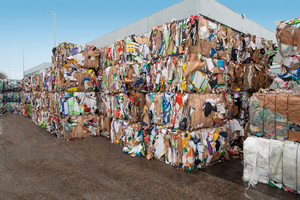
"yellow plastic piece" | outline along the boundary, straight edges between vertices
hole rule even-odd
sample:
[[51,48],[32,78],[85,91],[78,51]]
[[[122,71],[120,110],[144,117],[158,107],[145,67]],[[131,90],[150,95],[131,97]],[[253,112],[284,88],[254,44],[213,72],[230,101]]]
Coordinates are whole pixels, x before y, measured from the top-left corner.
[[70,92],[77,92],[77,88],[75,87],[73,87],[71,88],[65,91]]
[[182,67],[185,73],[186,71],[186,64],[185,62],[182,66]]

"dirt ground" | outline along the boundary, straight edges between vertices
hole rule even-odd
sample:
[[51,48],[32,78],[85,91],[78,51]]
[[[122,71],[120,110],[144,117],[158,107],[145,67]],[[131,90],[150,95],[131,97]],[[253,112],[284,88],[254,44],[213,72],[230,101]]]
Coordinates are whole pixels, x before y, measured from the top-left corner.
[[[8,114],[0,116],[0,193],[1,199],[247,199],[245,195],[246,183],[242,181],[243,167],[240,160],[223,161],[206,168],[190,173],[186,173],[176,169],[171,166],[156,160],[149,161],[143,157],[137,157],[133,158],[123,153],[121,147],[102,137],[93,137],[69,142],[56,138],[44,129],[37,126],[28,119],[18,114]],[[254,188],[252,187],[246,191],[249,196],[254,199],[299,199],[299,196],[267,185],[259,184]]]

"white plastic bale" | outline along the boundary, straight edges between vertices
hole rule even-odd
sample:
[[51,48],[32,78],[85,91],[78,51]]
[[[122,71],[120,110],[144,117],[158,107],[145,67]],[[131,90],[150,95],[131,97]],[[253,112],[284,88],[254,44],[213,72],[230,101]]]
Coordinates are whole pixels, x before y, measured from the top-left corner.
[[256,171],[256,165],[258,149],[258,139],[255,137],[248,137],[244,142],[244,152],[243,150],[244,156],[244,169],[243,180],[255,185],[258,181],[258,175]]
[[270,157],[270,139],[258,138],[258,142],[259,148],[258,146],[257,161],[257,165],[258,181],[262,183],[268,184],[269,182],[269,173],[270,169],[269,165]]
[[297,190],[299,193],[300,189],[300,149],[298,144],[297,160]]
[[297,179],[297,160],[296,162],[297,156],[298,144],[291,141],[286,141],[283,148],[283,183],[286,187],[290,189],[295,190],[297,189],[296,183]]
[[270,146],[270,179],[278,183],[282,183],[282,162],[283,148],[284,142],[279,140],[273,140],[272,138]]

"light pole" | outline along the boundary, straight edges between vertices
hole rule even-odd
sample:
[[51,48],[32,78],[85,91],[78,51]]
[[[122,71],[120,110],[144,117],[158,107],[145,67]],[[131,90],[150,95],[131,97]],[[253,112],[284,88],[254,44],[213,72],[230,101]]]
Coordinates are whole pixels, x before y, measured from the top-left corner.
[[55,24],[55,13],[49,12],[47,13],[54,15],[54,48],[56,45],[56,37]]
[[19,47],[22,48],[23,58],[23,79],[25,77],[25,73],[24,64],[24,47],[22,46]]

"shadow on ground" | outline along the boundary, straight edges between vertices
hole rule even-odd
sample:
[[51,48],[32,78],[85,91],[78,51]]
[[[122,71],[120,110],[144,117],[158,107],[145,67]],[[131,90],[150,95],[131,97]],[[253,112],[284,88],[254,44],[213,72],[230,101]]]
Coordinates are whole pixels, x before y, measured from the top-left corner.
[[[0,136],[0,189],[1,199],[120,199],[247,199],[245,195],[246,183],[241,180],[243,167],[240,160],[225,161],[191,173],[185,173],[159,161],[155,160],[149,161],[143,157],[137,157],[133,158],[123,153],[121,147],[102,137],[93,137],[80,140],[66,142],[53,136],[44,129],[35,125],[28,119],[16,114],[0,116],[0,121],[3,132]],[[286,192],[267,185],[259,184],[255,188],[251,188],[246,192],[252,199],[295,199],[300,196]]]

